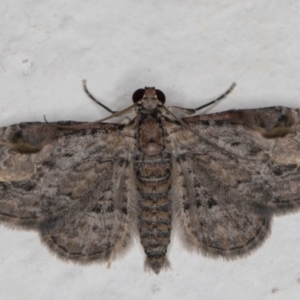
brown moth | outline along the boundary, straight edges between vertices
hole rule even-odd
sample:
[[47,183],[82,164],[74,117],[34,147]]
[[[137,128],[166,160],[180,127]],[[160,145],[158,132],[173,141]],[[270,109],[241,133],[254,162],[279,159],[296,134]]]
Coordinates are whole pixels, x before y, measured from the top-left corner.
[[[169,265],[166,255],[172,229],[177,230],[186,246],[208,256],[231,259],[249,254],[262,243],[270,233],[272,216],[297,211],[300,205],[300,110],[284,107],[274,107],[246,110],[234,110],[218,113],[181,118],[176,117],[171,111],[179,110],[184,113],[191,114],[202,108],[190,109],[175,107],[168,109],[164,106],[165,96],[161,91],[154,88],[144,88],[133,93],[133,105],[121,112],[114,112],[102,104],[98,103],[112,113],[112,118],[131,111],[135,114],[132,119],[120,124],[99,122],[83,123],[70,121],[54,123],[23,123],[0,128],[0,220],[9,225],[38,230],[43,242],[59,257],[80,263],[99,262],[110,262],[127,249],[134,236],[139,237],[146,254],[145,267],[158,273]],[[226,96],[233,89],[234,84],[228,91],[210,104]],[[94,100],[85,87],[87,93]]]

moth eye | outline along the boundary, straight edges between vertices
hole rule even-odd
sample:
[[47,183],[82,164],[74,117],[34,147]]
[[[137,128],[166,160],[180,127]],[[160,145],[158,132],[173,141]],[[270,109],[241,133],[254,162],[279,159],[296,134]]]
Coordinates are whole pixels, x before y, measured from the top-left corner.
[[163,92],[157,89],[156,90],[156,94],[158,99],[163,103],[165,103],[166,98]]
[[144,95],[145,91],[145,89],[139,89],[137,90],[133,93],[132,98],[133,102],[135,103],[142,99]]

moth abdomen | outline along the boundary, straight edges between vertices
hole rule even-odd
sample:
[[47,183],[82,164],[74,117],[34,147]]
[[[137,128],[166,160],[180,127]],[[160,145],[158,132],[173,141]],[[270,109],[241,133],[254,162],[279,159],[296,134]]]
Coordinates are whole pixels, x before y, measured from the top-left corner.
[[170,169],[171,165],[170,160],[159,163],[157,157],[149,158],[149,157],[143,161],[144,163],[140,161],[136,165],[136,178],[137,188],[140,195],[140,204],[139,227],[141,243],[143,245],[147,258],[144,267],[149,268],[158,274],[162,268],[169,266],[166,256],[168,246],[170,242],[171,226],[171,205],[169,197],[169,193],[171,186],[171,174]]
[[[142,205],[142,210],[140,213],[140,237],[141,243],[147,256],[145,266],[151,268],[157,275],[161,269],[168,266],[167,257],[166,259],[167,248],[170,242],[171,228],[171,217],[170,206],[169,204],[165,206],[149,208],[145,209],[145,206]],[[153,201],[153,206],[156,206],[154,202]],[[141,200],[142,204],[145,201]],[[164,201],[161,199],[162,203]]]

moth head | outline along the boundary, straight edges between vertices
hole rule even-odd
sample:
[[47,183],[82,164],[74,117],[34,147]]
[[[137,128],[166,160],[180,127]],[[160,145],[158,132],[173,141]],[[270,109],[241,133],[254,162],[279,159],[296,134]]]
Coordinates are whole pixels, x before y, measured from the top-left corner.
[[137,104],[139,104],[146,109],[154,109],[158,106],[165,103],[165,96],[163,92],[159,90],[154,87],[146,87],[143,89],[139,89],[135,91],[132,97],[133,102]]

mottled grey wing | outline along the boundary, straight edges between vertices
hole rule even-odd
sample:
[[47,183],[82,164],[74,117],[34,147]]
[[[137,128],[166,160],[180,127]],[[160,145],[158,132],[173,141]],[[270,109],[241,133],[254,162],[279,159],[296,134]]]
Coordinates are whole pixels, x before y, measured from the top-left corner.
[[174,151],[174,167],[173,184],[174,212],[183,237],[189,246],[200,250],[204,253],[210,255],[220,255],[229,258],[249,253],[253,249],[262,244],[270,231],[270,223],[273,214],[279,214],[297,210],[300,205],[300,130],[299,126],[300,116],[300,110],[281,107],[273,107],[254,110],[231,111],[215,114],[192,117],[183,119],[190,129],[170,127],[170,142]]
[[129,174],[131,166],[130,157],[132,151],[120,126],[115,124],[80,125],[82,129],[78,129],[79,123],[69,122],[65,125],[71,125],[71,129],[59,128],[57,124],[33,123],[24,123],[0,129],[0,220],[12,225],[17,225],[38,230],[41,234],[41,238],[53,251],[61,257],[86,262],[97,259],[101,261],[112,260],[116,254],[126,248],[131,236],[131,232],[135,225],[134,217],[133,192]]

